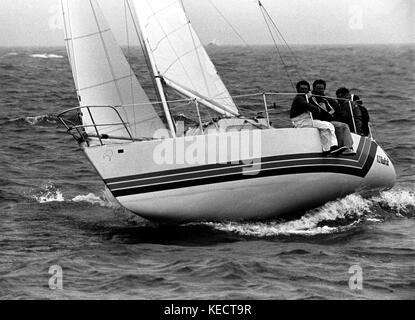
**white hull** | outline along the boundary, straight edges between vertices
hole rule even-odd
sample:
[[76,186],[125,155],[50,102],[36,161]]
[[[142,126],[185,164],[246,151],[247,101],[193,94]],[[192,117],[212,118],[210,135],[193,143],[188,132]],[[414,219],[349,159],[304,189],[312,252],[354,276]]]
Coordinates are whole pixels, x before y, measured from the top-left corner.
[[[213,220],[242,220],[265,219],[306,210],[355,192],[393,187],[395,180],[395,170],[384,151],[371,139],[353,135],[354,149],[358,151],[357,156],[322,156],[318,130],[313,128],[297,129],[284,129],[252,130],[249,137],[240,132],[232,132],[172,139],[161,141],[134,142],[84,148],[86,154],[101,176],[110,191],[122,206],[143,217],[152,220],[178,222]],[[211,142],[220,137],[224,141],[240,142],[240,146],[250,145],[248,154],[232,149],[232,143]],[[240,163],[239,160],[258,159],[255,163]],[[189,155],[197,155],[199,149],[198,163],[188,163],[196,160]],[[201,149],[206,150],[204,158],[200,153]],[[168,153],[170,147],[174,148],[172,155]],[[166,158],[160,160],[160,153]],[[254,144],[259,142],[260,146]]]

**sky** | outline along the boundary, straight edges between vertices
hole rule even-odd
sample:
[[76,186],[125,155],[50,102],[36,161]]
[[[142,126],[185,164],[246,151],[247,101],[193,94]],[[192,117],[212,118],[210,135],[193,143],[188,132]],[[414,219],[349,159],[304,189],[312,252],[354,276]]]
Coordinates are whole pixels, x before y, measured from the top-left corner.
[[[269,0],[261,0],[263,4],[290,45],[303,44],[384,44],[415,43],[415,1],[410,0]],[[215,6],[249,45],[273,44],[258,5],[258,0],[183,0],[187,14],[203,43],[213,41],[223,45],[242,45],[242,41],[217,11]],[[0,0],[0,46],[64,46],[63,34],[59,8],[60,0]],[[126,45],[126,36],[124,14],[124,0],[97,0],[101,7],[120,45]]]

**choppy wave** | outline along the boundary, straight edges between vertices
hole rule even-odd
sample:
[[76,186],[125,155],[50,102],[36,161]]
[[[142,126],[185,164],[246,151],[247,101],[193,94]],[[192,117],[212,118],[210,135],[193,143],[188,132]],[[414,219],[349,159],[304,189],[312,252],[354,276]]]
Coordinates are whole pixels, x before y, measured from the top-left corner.
[[[191,223],[186,225],[205,225],[220,231],[235,233],[242,236],[257,237],[298,236],[311,236],[341,233],[351,230],[364,222],[379,223],[385,220],[385,214],[393,214],[398,217],[409,216],[415,214],[415,192],[408,190],[389,190],[367,199],[357,194],[353,194],[341,199],[330,202],[321,207],[309,211],[299,219],[288,221],[246,222],[215,222]],[[119,204],[108,198],[105,190],[100,197],[92,193],[70,197],[64,197],[62,191],[50,182],[32,197],[39,203],[62,202],[79,203],[110,208],[120,208]]]
[[46,114],[48,115],[29,116],[23,117],[21,117],[9,120],[9,123],[15,123],[20,124],[20,123],[32,125],[32,126],[39,125],[46,125],[55,124],[57,123],[57,119],[55,116]]
[[245,236],[264,237],[287,236],[295,235],[306,236],[312,236],[326,234],[333,234],[347,231],[366,221],[375,223],[384,221],[384,213],[377,211],[379,207],[390,210],[397,216],[401,216],[412,215],[415,211],[415,192],[407,190],[393,190],[380,193],[378,196],[366,199],[359,195],[355,194],[350,195],[342,199],[328,203],[321,207],[308,212],[299,219],[291,221],[253,222],[228,222],[206,223],[208,225],[218,230],[230,232]]
[[16,56],[19,54],[16,52],[10,52],[8,53],[7,53],[1,56],[0,58],[2,58],[12,56]]
[[64,202],[81,203],[85,203],[91,205],[97,205],[102,207],[115,208],[119,208],[118,204],[106,198],[106,196],[103,191],[102,196],[98,196],[92,193],[85,195],[78,195],[74,197],[65,197],[60,189],[52,183],[48,183],[43,186],[40,191],[33,195],[32,197],[39,203]]
[[40,203],[57,202],[61,202],[65,201],[65,200],[61,191],[51,183],[47,183],[49,184],[44,185],[41,189],[37,194],[33,195],[33,197],[36,201]]
[[[314,66],[305,70],[310,81],[321,78],[329,80],[329,92],[351,82],[364,101],[376,126],[375,135],[395,159],[398,185],[406,190],[393,189],[384,193],[361,196],[353,195],[308,212],[304,216],[282,221],[231,223],[223,222],[176,225],[149,224],[126,211],[113,209],[101,193],[99,178],[83,156],[75,151],[76,143],[62,147],[63,132],[47,115],[77,103],[72,76],[64,48],[3,48],[0,55],[11,54],[1,59],[0,128],[3,143],[1,147],[0,217],[1,265],[3,298],[54,299],[57,295],[47,287],[47,271],[50,265],[60,264],[71,278],[64,278],[64,298],[137,298],[260,299],[358,299],[399,299],[413,297],[414,287],[413,275],[415,215],[414,200],[415,170],[412,159],[414,140],[409,133],[415,123],[412,90],[413,49],[361,47],[354,49],[307,47],[293,49],[305,66]],[[274,63],[271,48],[252,48],[252,53],[240,47],[216,49],[213,58],[233,95],[267,91],[290,92],[292,88],[281,67]],[[286,113],[291,103],[291,97],[270,98],[270,106],[275,102],[270,121],[278,125],[290,118]],[[363,267],[364,290],[352,292],[347,284],[347,270],[352,263]],[[148,74],[137,47],[129,60],[137,73]],[[259,98],[237,99],[253,113],[262,102]],[[144,88],[153,93],[151,77],[142,77]],[[46,178],[54,182],[48,187],[42,185]],[[85,183],[80,183],[75,171],[80,173]],[[47,54],[61,55],[65,59],[55,58]],[[46,54],[41,57],[29,57],[33,54]],[[264,63],[272,68],[264,71]],[[211,117],[205,112],[202,116]]]
[[401,190],[397,191],[391,190],[380,193],[382,194],[378,197],[374,197],[373,200],[374,203],[378,203],[381,207],[387,210],[391,210],[396,213],[401,215],[405,215],[413,213],[415,209],[415,191],[407,190]]
[[92,193],[90,193],[86,195],[79,195],[71,199],[72,202],[88,203],[94,205],[100,205],[98,206],[113,208],[118,207],[116,203],[109,201],[107,198],[106,199],[104,193],[101,197],[96,195]]
[[59,59],[63,58],[63,56],[54,54],[49,54],[46,53],[42,54],[32,54],[29,56],[33,58],[50,59]]

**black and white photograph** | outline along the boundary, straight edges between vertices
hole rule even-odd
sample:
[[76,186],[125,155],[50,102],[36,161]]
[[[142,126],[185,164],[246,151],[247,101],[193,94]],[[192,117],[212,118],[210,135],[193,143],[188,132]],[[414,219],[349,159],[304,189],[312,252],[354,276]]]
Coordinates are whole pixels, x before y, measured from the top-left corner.
[[254,319],[261,315],[254,301],[310,300],[415,300],[415,2],[405,0],[0,0],[0,300],[110,300],[159,301],[150,313],[159,318],[214,318],[220,315]]

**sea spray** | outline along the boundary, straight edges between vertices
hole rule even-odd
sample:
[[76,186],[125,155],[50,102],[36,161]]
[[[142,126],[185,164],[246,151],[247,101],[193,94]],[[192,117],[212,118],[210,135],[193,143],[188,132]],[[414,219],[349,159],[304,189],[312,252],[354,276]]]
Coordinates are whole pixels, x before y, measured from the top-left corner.
[[104,192],[102,192],[102,196],[98,196],[92,193],[90,193],[86,195],[79,195],[75,197],[71,200],[72,202],[81,203],[88,203],[94,205],[98,205],[102,207],[114,208],[115,209],[120,207],[118,203],[117,202],[113,202],[107,199]]
[[376,211],[376,207],[380,206],[387,207],[396,211],[396,215],[400,217],[402,213],[414,212],[415,204],[415,196],[414,192],[407,190],[391,190],[383,192],[378,195],[366,199],[357,194],[353,194],[341,199],[330,202],[318,208],[308,211],[305,215],[298,219],[290,221],[246,222],[212,222],[204,223],[218,230],[236,233],[244,236],[265,237],[297,235],[306,236],[311,236],[344,232],[354,228],[362,222],[366,221],[374,223],[380,223],[384,220],[380,213]]
[[106,206],[107,202],[102,199],[98,196],[92,193],[90,193],[86,195],[77,195],[70,201],[79,203],[80,202],[84,202],[95,205]]
[[373,201],[378,203],[383,208],[395,211],[398,215],[407,214],[411,212],[414,213],[415,209],[415,191],[407,190],[399,190],[392,189],[392,190],[381,192],[380,197],[374,197]]
[[63,58],[63,56],[54,54],[49,54],[46,53],[42,54],[32,54],[29,56],[33,58],[50,59],[59,59]]
[[77,203],[84,203],[92,205],[97,205],[103,207],[112,208],[116,209],[121,207],[117,202],[115,202],[108,200],[104,190],[102,192],[102,196],[98,196],[93,193],[91,193],[84,195],[78,195],[69,200],[68,201],[68,197],[65,197],[60,189],[53,184],[50,182],[41,187],[41,190],[32,196],[38,203],[62,202]]
[[20,123],[24,124],[28,124],[32,126],[41,125],[48,125],[53,124],[54,126],[57,122],[57,118],[55,116],[46,114],[47,115],[29,116],[21,117],[8,120],[9,123],[15,123],[20,124]]
[[47,183],[42,187],[40,192],[34,195],[33,197],[36,201],[40,203],[59,202],[64,202],[65,200],[63,195],[61,191],[52,183]]

